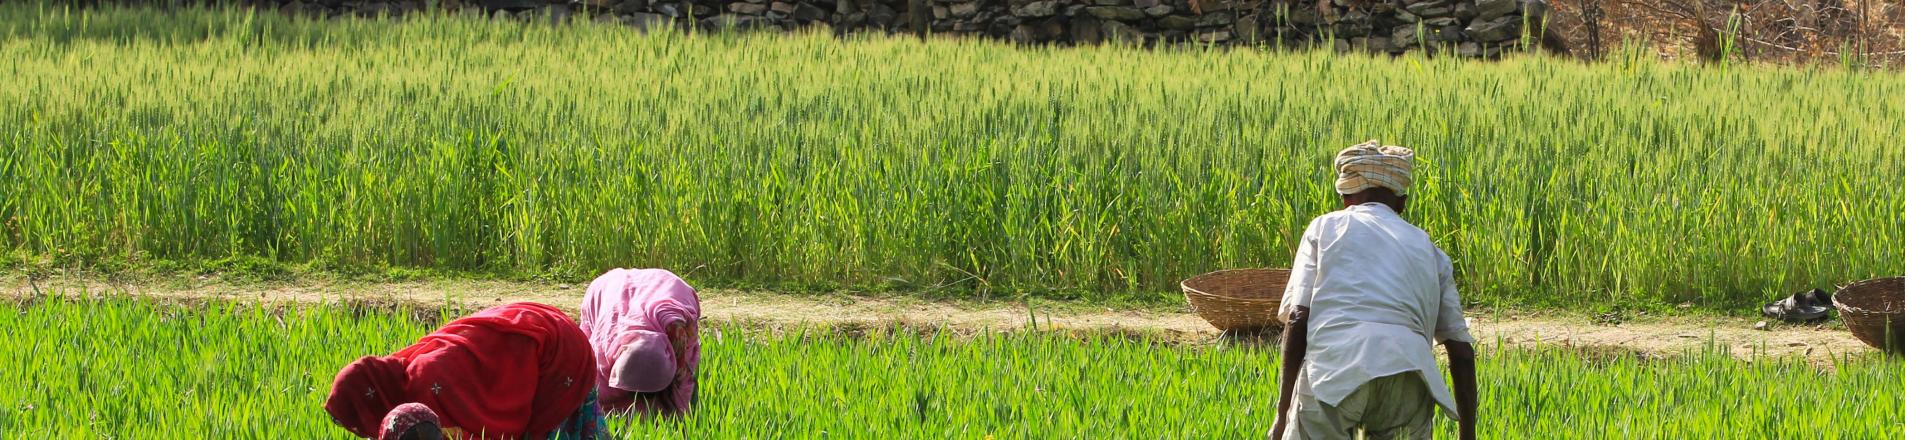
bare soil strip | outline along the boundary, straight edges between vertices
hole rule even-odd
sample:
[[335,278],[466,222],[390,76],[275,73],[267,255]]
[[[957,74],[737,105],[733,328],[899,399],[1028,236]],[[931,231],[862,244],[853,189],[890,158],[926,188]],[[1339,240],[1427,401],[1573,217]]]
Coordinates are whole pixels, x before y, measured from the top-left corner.
[[[1028,308],[1025,304],[1000,302],[970,304],[926,301],[899,296],[803,295],[714,289],[702,291],[704,319],[720,322],[744,322],[783,325],[884,325],[898,323],[943,326],[971,330],[1008,330],[1028,328],[1035,315],[1039,329],[1109,330],[1146,332],[1185,342],[1215,342],[1221,334],[1193,314],[1183,311],[1159,310],[1124,311],[1068,304]],[[1600,353],[1660,357],[1700,351],[1711,345],[1725,347],[1742,360],[1770,356],[1803,356],[1815,364],[1829,367],[1833,357],[1873,351],[1836,323],[1813,326],[1772,325],[1765,330],[1754,330],[1755,319],[1724,317],[1636,317],[1617,324],[1596,323],[1589,317],[1559,313],[1482,313],[1470,313],[1472,332],[1485,345],[1561,347]],[[574,312],[584,293],[584,285],[481,281],[440,281],[385,283],[336,283],[320,281],[275,284],[229,283],[214,278],[125,284],[97,279],[58,278],[31,283],[19,276],[0,279],[0,296],[20,297],[38,295],[127,294],[158,298],[243,300],[270,303],[312,303],[346,301],[369,301],[433,306],[446,304],[474,307],[521,301],[547,303]]]

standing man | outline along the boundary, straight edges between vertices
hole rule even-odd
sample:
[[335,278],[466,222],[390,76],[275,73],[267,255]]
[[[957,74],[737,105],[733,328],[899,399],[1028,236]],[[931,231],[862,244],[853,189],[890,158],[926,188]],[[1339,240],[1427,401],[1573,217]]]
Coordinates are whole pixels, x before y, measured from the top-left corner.
[[[1462,440],[1474,439],[1477,401],[1475,355],[1453,279],[1451,261],[1422,230],[1402,219],[1412,178],[1413,151],[1371,141],[1342,150],[1335,159],[1336,187],[1345,208],[1313,219],[1303,235],[1279,312],[1286,324],[1278,415],[1270,439],[1352,439],[1359,430],[1370,439],[1431,439],[1434,407],[1439,406],[1458,418]],[[1453,399],[1438,370],[1432,344],[1439,341],[1447,348],[1455,387]]]

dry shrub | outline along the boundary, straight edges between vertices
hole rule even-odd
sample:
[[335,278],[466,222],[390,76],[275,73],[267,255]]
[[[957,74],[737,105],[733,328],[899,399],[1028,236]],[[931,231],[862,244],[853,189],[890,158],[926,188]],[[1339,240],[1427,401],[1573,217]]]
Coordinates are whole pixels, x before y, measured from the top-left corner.
[[1895,68],[1905,64],[1905,5],[1899,0],[1555,0],[1549,29],[1582,58],[1599,59],[1622,45],[1641,44],[1667,58],[1695,57],[1704,61],[1751,60],[1796,64],[1813,63],[1833,63],[1867,67]]

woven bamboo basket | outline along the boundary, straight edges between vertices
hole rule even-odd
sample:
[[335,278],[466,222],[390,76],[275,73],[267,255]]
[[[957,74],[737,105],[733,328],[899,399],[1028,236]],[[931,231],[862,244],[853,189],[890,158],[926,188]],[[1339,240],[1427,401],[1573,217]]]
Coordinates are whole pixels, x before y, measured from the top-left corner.
[[1892,353],[1905,353],[1905,276],[1861,281],[1841,288],[1833,297],[1833,301],[1847,327],[1860,340],[1876,348]]
[[1225,331],[1247,331],[1280,328],[1283,323],[1277,318],[1277,311],[1291,271],[1284,269],[1260,268],[1224,270],[1201,275],[1182,281],[1181,287],[1193,311],[1216,328]]

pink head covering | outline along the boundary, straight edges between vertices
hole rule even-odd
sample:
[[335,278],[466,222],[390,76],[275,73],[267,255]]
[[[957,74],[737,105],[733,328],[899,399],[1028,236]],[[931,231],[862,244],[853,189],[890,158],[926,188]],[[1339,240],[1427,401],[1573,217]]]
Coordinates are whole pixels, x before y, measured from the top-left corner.
[[382,440],[398,440],[414,428],[419,428],[418,438],[442,438],[441,424],[436,413],[423,404],[417,403],[406,403],[391,410],[385,417],[381,426],[381,433],[377,439]]
[[[699,359],[699,345],[696,331],[700,314],[698,297],[695,290],[672,272],[659,269],[614,269],[592,281],[581,305],[580,324],[596,354],[597,386],[601,406],[605,411],[680,412],[688,408],[695,390],[695,374]],[[671,375],[672,379],[658,386],[647,381],[659,381]],[[659,393],[633,391],[629,389],[658,389]]]
[[623,347],[616,359],[614,369],[610,372],[609,385],[616,388],[634,392],[646,393],[662,391],[674,382],[677,368],[673,349],[666,335],[658,332],[643,330],[634,330],[630,332],[630,339]]

